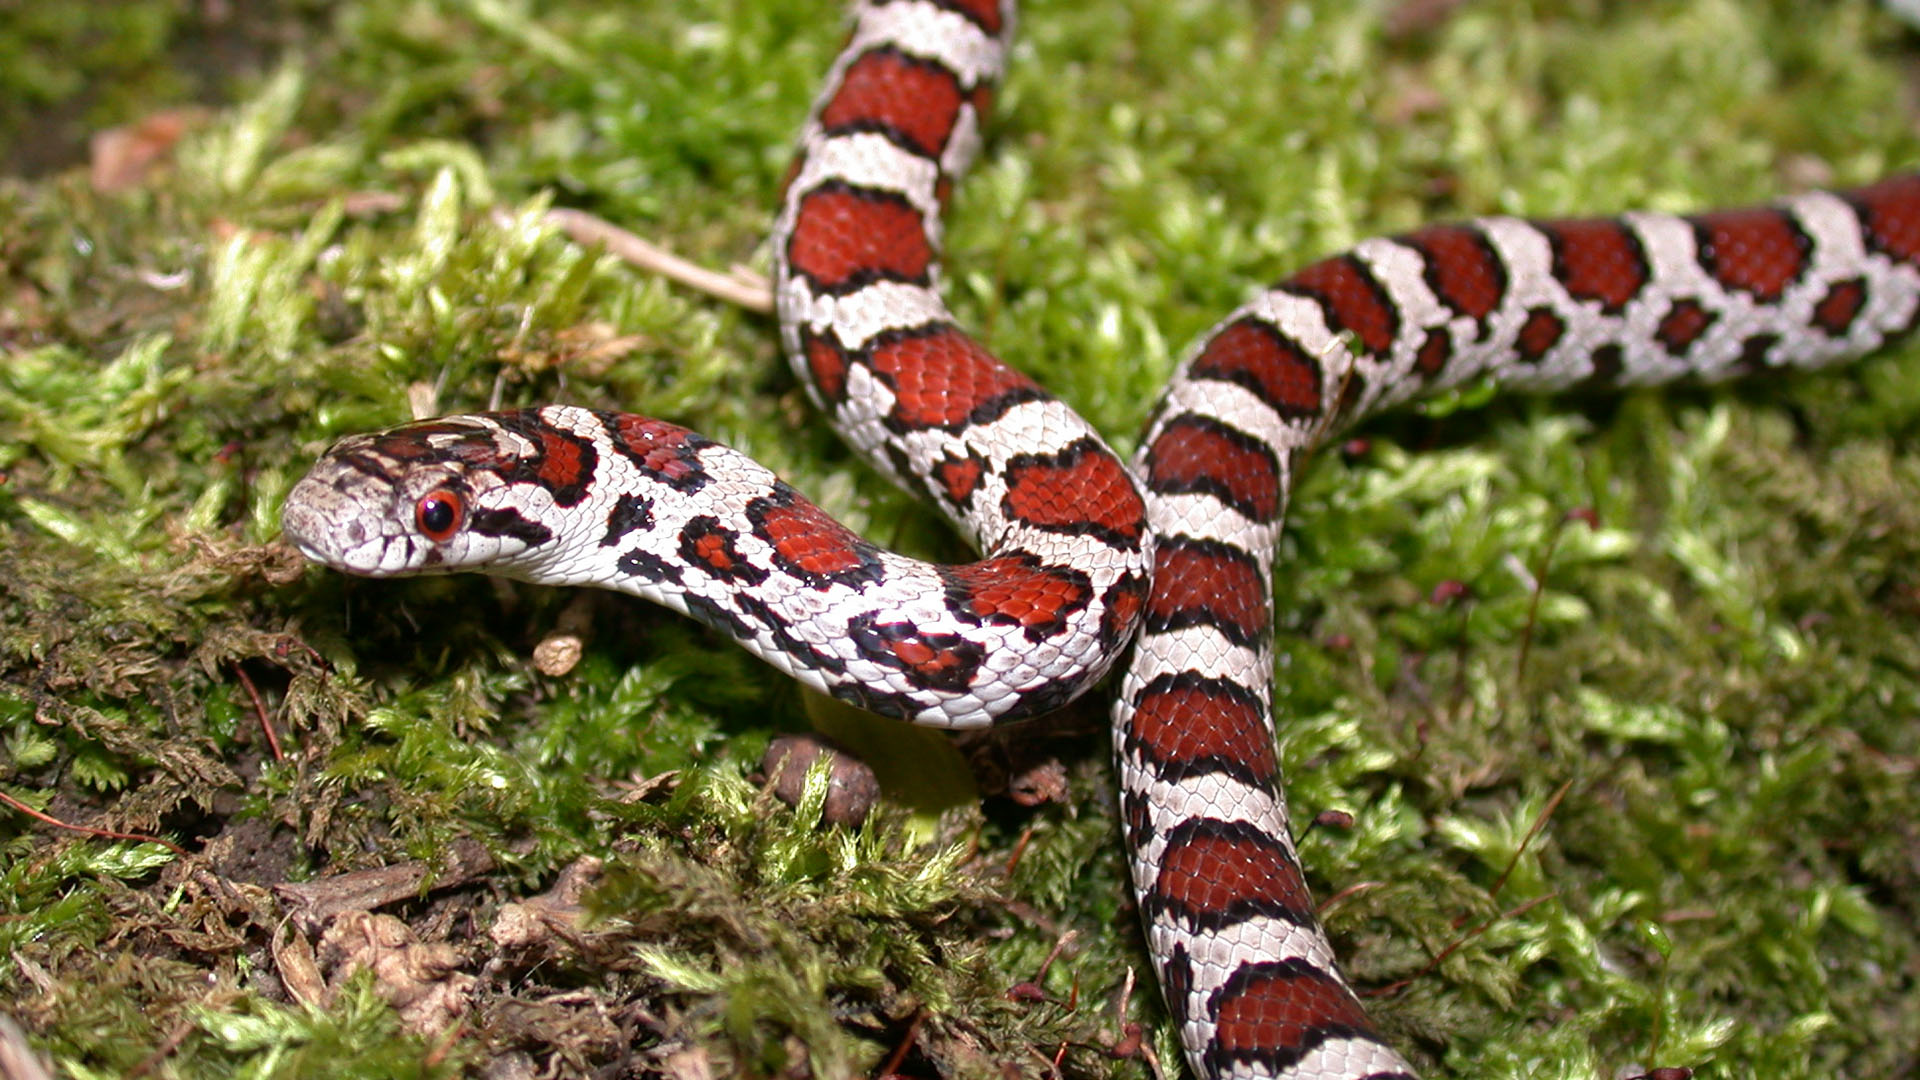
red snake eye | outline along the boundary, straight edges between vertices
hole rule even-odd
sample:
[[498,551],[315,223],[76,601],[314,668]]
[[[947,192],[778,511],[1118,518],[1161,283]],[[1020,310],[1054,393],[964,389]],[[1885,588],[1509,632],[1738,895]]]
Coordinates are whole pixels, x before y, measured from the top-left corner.
[[422,497],[416,505],[415,522],[417,530],[429,539],[438,542],[442,542],[452,537],[464,523],[465,509],[464,501],[457,493],[443,489],[432,492]]

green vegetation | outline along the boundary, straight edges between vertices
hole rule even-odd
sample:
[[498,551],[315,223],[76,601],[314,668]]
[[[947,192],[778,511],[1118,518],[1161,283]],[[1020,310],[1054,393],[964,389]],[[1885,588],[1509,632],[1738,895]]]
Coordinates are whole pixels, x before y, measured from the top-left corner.
[[[346,0],[261,6],[216,33],[182,12],[220,5],[31,5],[0,28],[0,142],[10,163],[67,162],[0,183],[0,794],[64,822],[175,842],[74,834],[0,808],[0,982],[12,1013],[67,1076],[442,1076],[517,1061],[576,1075],[846,1075],[874,1070],[908,1040],[907,1075],[1037,1075],[1057,1055],[1070,1075],[1147,1075],[1105,1053],[1134,1019],[1169,1069],[1175,1057],[1125,898],[1098,704],[1070,711],[1039,752],[1062,755],[1068,800],[1032,809],[969,791],[945,737],[873,730],[664,611],[469,578],[367,583],[309,569],[276,541],[279,499],[329,440],[410,414],[560,400],[660,414],[741,446],[877,539],[926,555],[958,553],[935,520],[849,458],[805,406],[764,319],[636,273],[541,226],[546,205],[584,208],[713,267],[755,261],[793,133],[839,39],[833,0],[713,4]],[[1365,445],[1322,456],[1300,488],[1279,579],[1286,757],[1297,814],[1351,810],[1352,828],[1313,828],[1301,844],[1349,968],[1365,986],[1412,980],[1370,1007],[1436,1077],[1598,1077],[1684,1064],[1704,1078],[1883,1077],[1907,1066],[1920,1020],[1920,509],[1920,360],[1909,352],[1830,375],[1578,401],[1466,402],[1368,425]],[[1365,236],[1482,212],[1555,214],[1738,203],[1817,183],[1859,184],[1920,159],[1906,69],[1915,39],[1865,0],[1259,3],[1033,3],[985,160],[955,202],[949,292],[965,321],[1127,445],[1181,347],[1260,283]],[[788,811],[750,778],[769,738],[818,722],[888,763],[893,806],[859,831],[818,828],[818,800]],[[429,874],[378,910],[400,918],[405,972],[332,977],[353,945],[295,917],[285,888],[417,860]],[[154,169],[112,193],[90,188],[78,136],[197,96],[214,102]],[[426,992],[472,977],[465,1017],[437,1029],[389,1002],[398,983]],[[580,666],[549,677],[527,658],[567,613],[590,626]],[[583,897],[542,896],[583,857],[606,867]],[[261,67],[214,65],[208,38],[253,40]],[[543,932],[502,941],[507,912],[566,912]],[[1115,1014],[1129,968],[1142,983]]]

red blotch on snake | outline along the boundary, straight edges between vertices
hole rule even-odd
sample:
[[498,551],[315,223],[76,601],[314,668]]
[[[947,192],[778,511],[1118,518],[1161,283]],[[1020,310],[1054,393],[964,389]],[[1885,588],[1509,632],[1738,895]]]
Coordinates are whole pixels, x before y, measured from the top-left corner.
[[878,575],[879,569],[875,546],[782,484],[775,497],[758,499],[748,506],[747,515],[754,524],[755,535],[770,546],[775,562],[787,572],[808,580],[817,587],[832,583],[856,586]]
[[1068,618],[1088,605],[1093,595],[1085,574],[1068,568],[1046,565],[1026,554],[998,556],[973,564],[946,568],[947,594],[953,610],[980,622],[1018,625],[1036,642],[1065,628]]
[[1682,356],[1711,326],[1717,318],[1716,314],[1707,310],[1694,298],[1681,298],[1673,303],[1656,328],[1654,336],[1669,353],[1677,357]]
[[1010,461],[1006,471],[1008,488],[1002,507],[1009,516],[1027,524],[1054,531],[1098,535],[1117,545],[1138,545],[1145,531],[1145,508],[1122,464],[1090,439],[1072,445],[1055,455],[1022,455]]
[[1857,317],[1866,304],[1867,285],[1863,277],[1856,277],[1833,283],[1826,294],[1814,305],[1813,322],[1831,337],[1845,337]]
[[934,254],[920,213],[901,197],[888,193],[866,191],[828,182],[804,195],[786,248],[792,268],[821,290],[831,292],[883,279],[926,284]]
[[1318,416],[1323,408],[1322,372],[1318,364],[1267,322],[1250,317],[1237,320],[1213,335],[1192,362],[1191,376],[1232,382],[1254,393],[1285,419],[1310,419]]
[[877,49],[863,55],[847,68],[838,89],[820,113],[820,124],[827,130],[880,130],[900,137],[913,151],[936,160],[944,149],[965,98],[953,74],[936,64],[911,58],[889,49]]
[[1030,378],[1004,365],[965,334],[948,326],[889,335],[869,352],[868,362],[893,390],[897,401],[889,417],[898,431],[937,428],[951,429],[992,420],[1015,402],[1040,399],[1046,395]]
[[1310,1039],[1372,1031],[1361,1005],[1343,985],[1302,961],[1290,960],[1274,965],[1245,969],[1214,997],[1217,1031],[1215,1052],[1223,1063],[1237,1058],[1287,1057],[1287,1051],[1304,1051]]
[[1254,557],[1242,549],[1216,542],[1182,538],[1162,542],[1155,553],[1154,585],[1146,609],[1147,627],[1158,632],[1201,625],[1214,627],[1236,644],[1247,645],[1263,641],[1270,634],[1271,616],[1267,599],[1266,577]]
[[1171,829],[1149,902],[1167,908],[1175,917],[1199,926],[1216,928],[1261,915],[1304,921],[1312,920],[1312,902],[1297,864],[1278,840],[1243,822],[1190,818]]
[[1151,762],[1158,771],[1175,781],[1198,772],[1224,771],[1249,784],[1267,784],[1278,780],[1278,764],[1262,707],[1252,695],[1234,684],[1188,674],[1164,678],[1148,686],[1136,700],[1133,722],[1125,740],[1127,749]]
[[1700,261],[1710,274],[1725,286],[1767,302],[1777,301],[1806,271],[1810,241],[1786,213],[1771,207],[1703,214],[1693,219]]
[[1154,440],[1146,457],[1147,485],[1156,494],[1208,494],[1225,501],[1243,515],[1257,522],[1275,521],[1285,505],[1279,463],[1270,445],[1209,418],[1189,415],[1168,422]]
[[949,501],[956,507],[965,507],[982,477],[985,465],[979,458],[970,456],[965,458],[951,459],[937,463],[934,467],[935,479]]
[[803,352],[812,381],[823,399],[832,406],[845,401],[849,364],[847,356],[830,334],[820,335],[803,329],[801,335]]
[[1920,262],[1920,176],[1910,175],[1888,180],[1844,195],[1859,215],[1871,249],[1906,263]]
[[1003,16],[997,0],[935,0],[941,6],[946,7],[963,14],[988,34],[999,35],[1005,27]]
[[1425,255],[1425,279],[1437,297],[1455,311],[1482,323],[1497,308],[1506,294],[1507,279],[1504,267],[1482,233],[1474,227],[1455,225],[1426,228],[1402,238],[1401,242]]
[[1540,307],[1530,311],[1517,336],[1514,348],[1524,363],[1539,363],[1562,338],[1566,329],[1565,321],[1550,308]]
[[1548,221],[1538,226],[1548,239],[1553,253],[1553,272],[1574,299],[1598,301],[1605,312],[1617,315],[1643,290],[1650,276],[1644,253],[1636,236],[1623,222],[1611,219]]
[[1359,259],[1352,255],[1340,255],[1311,265],[1286,280],[1282,288],[1318,299],[1327,311],[1330,329],[1351,331],[1368,353],[1376,356],[1385,355],[1391,348],[1399,332],[1399,315],[1391,300]]
[[630,414],[614,414],[608,429],[616,447],[646,474],[682,491],[696,490],[710,479],[696,456],[700,448],[711,444],[698,435],[667,422]]

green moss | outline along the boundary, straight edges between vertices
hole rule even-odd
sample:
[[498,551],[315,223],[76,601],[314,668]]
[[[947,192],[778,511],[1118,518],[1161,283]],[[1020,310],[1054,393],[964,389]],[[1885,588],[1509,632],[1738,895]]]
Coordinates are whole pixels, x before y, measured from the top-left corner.
[[[843,719],[711,635],[635,605],[469,579],[370,583],[309,571],[271,541],[284,491],[331,438],[434,410],[559,400],[652,411],[742,446],[878,539],[924,555],[958,551],[934,519],[853,461],[808,413],[765,321],[636,274],[539,226],[546,205],[587,208],[711,266],[756,261],[793,132],[838,40],[835,4],[352,3],[277,11],[211,115],[134,191],[98,194],[73,170],[0,185],[0,791],[66,821],[161,835],[203,854],[189,865],[153,845],[73,835],[0,813],[0,979],[39,1043],[72,1075],[303,1075],[438,1075],[518,1052],[569,1073],[687,1053],[752,1074],[872,1070],[916,1030],[908,1071],[974,1076],[1065,1053],[1073,1075],[1142,1075],[1140,1063],[1109,1060],[1121,986],[1165,1064],[1174,1058],[1125,896],[1097,708],[1069,713],[1056,733],[1070,801],[1030,810],[995,797],[976,810],[947,747],[833,727],[887,763],[898,804],[860,832],[815,828],[816,806],[782,810],[747,778],[773,734]],[[1374,422],[1303,476],[1277,582],[1286,762],[1296,814],[1351,810],[1354,826],[1307,831],[1301,846],[1350,969],[1368,987],[1412,980],[1371,1007],[1436,1076],[1589,1076],[1684,1064],[1703,1077],[1888,1076],[1920,1023],[1914,990],[1920,601],[1912,355],[1762,385],[1569,402],[1486,402],[1470,392],[1415,416]],[[1817,183],[1861,183],[1920,157],[1902,87],[1911,39],[1869,3],[1511,0],[1457,6],[1434,25],[1388,31],[1402,4],[1116,2],[1032,5],[985,159],[955,202],[948,288],[963,319],[1126,444],[1185,344],[1259,284],[1366,236],[1483,212],[1554,214],[1738,203]],[[445,1040],[409,1034],[363,976],[320,1010],[292,1003],[278,973],[275,883],[445,854],[472,837],[493,869],[391,909],[487,975],[468,1023]],[[101,104],[93,128],[204,94],[153,60],[200,31],[134,3],[69,56]],[[534,954],[498,947],[484,931],[584,855],[609,867],[577,938]],[[541,637],[584,616],[585,658],[568,676],[539,675],[526,658]],[[51,9],[0,30],[0,58],[30,56],[79,32]],[[272,754],[242,677],[259,689],[284,756]],[[42,78],[33,101],[76,100],[74,86]],[[21,113],[0,111],[0,141],[20,139]]]

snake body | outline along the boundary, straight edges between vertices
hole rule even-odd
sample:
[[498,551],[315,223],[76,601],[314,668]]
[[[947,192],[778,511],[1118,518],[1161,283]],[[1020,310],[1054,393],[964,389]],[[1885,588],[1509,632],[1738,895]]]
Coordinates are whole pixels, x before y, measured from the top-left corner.
[[563,406],[426,421],[340,441],[288,497],[284,531],[314,561],[372,577],[475,569],[541,583],[591,585],[631,592],[702,620],[802,682],[881,714],[959,729],[1056,708],[1098,680],[1134,644],[1112,717],[1126,847],[1159,981],[1197,1074],[1327,1080],[1414,1075],[1368,1021],[1321,932],[1290,835],[1271,728],[1271,564],[1299,456],[1358,418],[1418,396],[1480,380],[1529,391],[1729,377],[1859,356],[1910,330],[1920,314],[1920,176],[1845,193],[1811,192],[1772,206],[1683,217],[1646,213],[1550,223],[1494,218],[1367,242],[1301,270],[1229,315],[1195,346],[1172,381],[1129,468],[1080,417],[959,330],[938,294],[941,209],[971,156],[1006,53],[1011,0],[864,0],[803,132],[772,238],[782,342],[797,374],[845,437],[903,485],[926,494],[986,554],[975,564],[937,567],[896,556],[862,540],[745,456],[663,421]]

